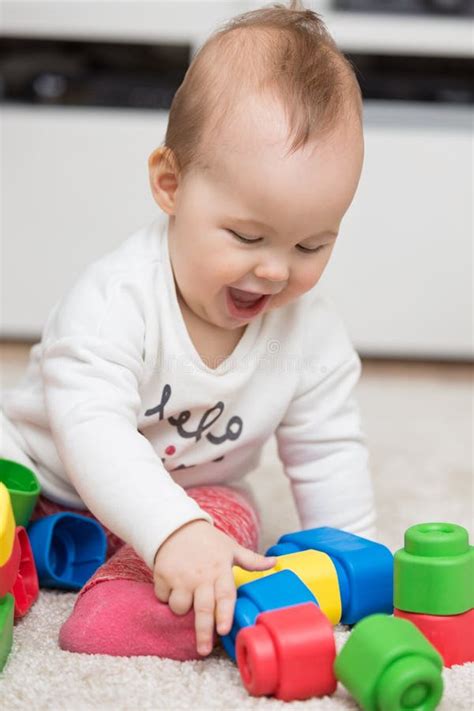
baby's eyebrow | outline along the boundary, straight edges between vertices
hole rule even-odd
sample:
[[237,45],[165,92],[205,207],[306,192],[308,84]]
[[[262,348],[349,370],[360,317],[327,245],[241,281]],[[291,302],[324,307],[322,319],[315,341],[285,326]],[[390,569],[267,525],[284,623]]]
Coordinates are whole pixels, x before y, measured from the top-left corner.
[[[271,232],[274,233],[275,231],[272,227],[252,218],[245,218],[233,217],[229,219],[234,223],[239,224],[243,226],[248,225],[252,225],[256,226],[260,229],[262,228]],[[315,239],[323,237],[333,237],[334,239],[337,237],[337,233],[332,230],[324,230],[319,233],[309,236],[303,239],[303,241],[307,239]]]
[[262,222],[255,220],[251,218],[245,219],[247,218],[231,217],[232,222],[238,223],[244,225],[255,225],[260,228],[266,229],[272,232],[275,231],[271,227]]

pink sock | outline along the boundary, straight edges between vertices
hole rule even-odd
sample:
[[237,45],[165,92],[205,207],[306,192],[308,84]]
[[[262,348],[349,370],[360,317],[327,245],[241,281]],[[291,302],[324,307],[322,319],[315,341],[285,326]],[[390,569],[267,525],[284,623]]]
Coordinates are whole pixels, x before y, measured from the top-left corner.
[[[152,573],[145,563],[129,545],[124,545],[113,557],[100,567],[79,593],[73,612],[61,628],[59,636],[60,647],[71,652],[120,656],[152,655],[179,660],[202,659],[196,649],[193,608],[185,615],[175,615],[167,604],[161,602],[155,597]],[[224,486],[192,487],[186,491],[205,510],[214,518],[215,526],[249,549],[258,550],[259,517],[244,495]]]

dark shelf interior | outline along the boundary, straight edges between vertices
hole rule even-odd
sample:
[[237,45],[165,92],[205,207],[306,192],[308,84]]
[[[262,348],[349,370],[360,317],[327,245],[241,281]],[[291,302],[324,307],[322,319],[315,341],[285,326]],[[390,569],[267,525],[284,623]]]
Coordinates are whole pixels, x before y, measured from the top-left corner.
[[[0,97],[3,102],[54,106],[121,107],[144,109],[169,109],[174,95],[183,79],[191,61],[192,49],[189,44],[163,43],[150,44],[5,37],[0,40]],[[472,104],[474,97],[472,77],[474,62],[473,58],[399,55],[345,52],[356,71],[365,99],[377,100],[431,102],[459,104]]]
[[3,101],[31,104],[74,106],[131,107],[145,109],[169,109],[175,92],[181,83],[190,64],[191,48],[189,44],[162,43],[148,44],[26,38],[8,38],[0,39],[0,61],[1,93]]

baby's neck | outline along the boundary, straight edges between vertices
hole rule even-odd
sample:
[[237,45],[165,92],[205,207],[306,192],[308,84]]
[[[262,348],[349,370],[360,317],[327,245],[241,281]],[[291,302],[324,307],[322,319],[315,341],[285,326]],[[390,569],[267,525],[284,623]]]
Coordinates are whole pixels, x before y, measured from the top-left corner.
[[187,305],[181,297],[177,297],[188,333],[193,344],[205,364],[214,369],[231,355],[245,332],[248,324],[236,329],[224,329],[208,322],[202,319],[193,312]]

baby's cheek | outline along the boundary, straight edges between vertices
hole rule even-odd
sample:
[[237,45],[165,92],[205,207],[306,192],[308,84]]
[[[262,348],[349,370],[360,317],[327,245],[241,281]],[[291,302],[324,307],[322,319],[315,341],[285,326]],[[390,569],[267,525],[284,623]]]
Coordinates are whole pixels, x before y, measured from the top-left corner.
[[270,310],[277,309],[295,301],[310,289],[315,284],[312,282],[305,282],[303,285],[300,281],[297,285],[295,282],[292,286],[288,285],[281,293],[273,297],[270,303]]
[[233,283],[236,279],[236,274],[246,274],[246,265],[241,263],[238,257],[223,250],[213,259],[211,270],[214,274],[218,276],[219,280],[226,284]]
[[290,286],[294,298],[302,295],[314,287],[320,279],[322,273],[322,269],[313,270],[313,269],[302,273],[295,278],[294,282]]
[[308,291],[316,285],[320,279],[326,267],[329,258],[325,259],[320,259],[316,258],[316,265],[308,265],[308,270],[303,276],[301,283],[304,292]]

